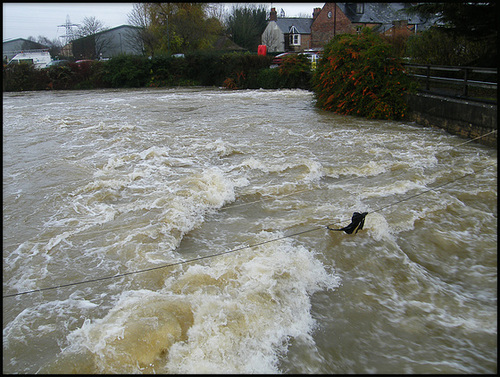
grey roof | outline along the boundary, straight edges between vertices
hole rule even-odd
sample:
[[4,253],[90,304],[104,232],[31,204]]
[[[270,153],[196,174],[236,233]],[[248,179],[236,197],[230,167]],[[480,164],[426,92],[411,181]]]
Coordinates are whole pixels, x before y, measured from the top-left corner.
[[364,7],[363,13],[356,13],[356,3],[337,3],[342,12],[354,23],[375,23],[392,25],[392,22],[398,20],[408,20],[410,24],[425,24],[428,20],[417,15],[408,15],[403,11],[412,5],[409,3],[393,3],[389,2],[387,3],[363,3]]
[[12,59],[15,55],[23,50],[49,49],[49,47],[45,45],[35,42],[22,38],[14,39],[3,41],[3,50],[2,54],[4,58],[6,55],[8,60]]
[[291,17],[289,18],[278,18],[276,22],[277,25],[283,33],[289,33],[291,27],[294,26],[300,34],[311,34],[311,25],[314,19],[310,18],[303,18]]

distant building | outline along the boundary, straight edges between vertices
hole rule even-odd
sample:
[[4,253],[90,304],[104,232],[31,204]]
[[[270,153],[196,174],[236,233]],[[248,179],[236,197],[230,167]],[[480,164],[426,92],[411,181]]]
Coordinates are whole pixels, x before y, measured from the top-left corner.
[[86,59],[107,59],[115,56],[124,54],[129,55],[143,55],[143,45],[140,36],[140,28],[128,25],[123,25],[100,32],[93,35],[73,40],[70,44],[64,47],[61,55],[69,57],[70,56],[77,60]]
[[31,50],[48,50],[49,48],[48,46],[32,41],[26,39],[19,38],[3,42],[3,60],[9,62],[17,53],[25,52]]
[[389,3],[325,3],[322,9],[316,8],[314,13],[318,12],[313,24],[311,26],[311,48],[318,48],[323,46],[336,35],[346,33],[352,34],[358,32],[364,27],[368,27],[379,33],[389,36],[401,35],[407,36],[418,31],[422,31],[432,25],[433,21],[418,17],[417,15],[410,16],[405,13],[405,9],[411,7],[412,3]]
[[267,52],[299,51],[310,48],[312,18],[282,17],[278,18],[276,8],[272,8],[270,14],[269,22],[261,37],[261,43],[267,46]]
[[321,8],[314,8],[311,18],[294,18],[278,17],[275,7],[271,9],[268,24],[261,37],[262,44],[266,45],[269,52],[302,51],[308,49],[316,49],[321,48],[336,35],[346,33],[352,34],[358,32],[364,27],[368,27],[379,33],[389,36],[401,35],[406,36],[426,29],[433,24],[433,20],[427,20],[415,15],[409,16],[403,10],[413,5],[409,3],[392,3],[327,3]]
[[246,51],[248,50],[240,46],[235,43],[228,37],[224,35],[222,35],[218,37],[218,38],[215,42],[213,48],[217,51],[238,52]]

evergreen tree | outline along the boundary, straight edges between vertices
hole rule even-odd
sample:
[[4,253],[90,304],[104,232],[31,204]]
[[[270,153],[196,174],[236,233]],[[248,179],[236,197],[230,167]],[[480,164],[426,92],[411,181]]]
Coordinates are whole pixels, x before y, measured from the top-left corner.
[[497,66],[497,42],[498,18],[496,2],[451,2],[449,3],[421,3],[406,9],[409,14],[419,14],[420,16],[437,19],[436,25],[422,34],[422,38],[412,36],[408,42],[407,54],[416,62],[431,64],[452,65]]
[[266,10],[263,6],[247,5],[233,6],[231,14],[228,16],[227,25],[227,33],[231,35],[234,42],[240,46],[252,51],[257,51],[258,46],[260,43],[261,36],[267,25],[266,14]]

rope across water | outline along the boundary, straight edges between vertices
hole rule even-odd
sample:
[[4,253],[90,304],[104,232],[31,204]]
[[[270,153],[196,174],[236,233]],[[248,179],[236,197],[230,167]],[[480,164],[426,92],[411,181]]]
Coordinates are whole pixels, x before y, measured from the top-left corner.
[[[114,279],[130,275],[138,274],[156,270],[194,262],[240,251],[256,247],[273,242],[324,229],[328,229],[328,227],[335,224],[329,224],[325,225],[322,225],[306,230],[268,240],[245,246],[241,246],[233,249],[217,253],[162,265],[140,270],[134,271],[108,276],[60,285],[37,289],[4,295],[3,298],[13,297],[28,294],[58,289],[73,286],[92,283],[107,280]],[[411,196],[402,199],[387,205],[371,211],[370,213],[375,213],[425,194],[470,176],[474,175],[491,167],[497,164],[490,164],[476,171],[469,173],[457,178],[438,185]],[[303,190],[298,192],[311,191],[309,190]]]

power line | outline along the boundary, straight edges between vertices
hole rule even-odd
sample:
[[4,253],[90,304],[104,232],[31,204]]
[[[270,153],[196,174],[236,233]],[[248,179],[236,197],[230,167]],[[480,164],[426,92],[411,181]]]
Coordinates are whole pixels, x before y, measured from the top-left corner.
[[38,292],[79,285],[100,281],[113,279],[130,275],[137,274],[184,264],[193,262],[239,251],[246,249],[252,248],[276,241],[325,228],[324,226],[318,226],[318,227],[304,231],[268,240],[246,246],[241,246],[237,248],[226,251],[199,257],[191,259],[167,264],[140,270],[104,277],[71,283],[55,286],[26,291],[2,296],[5,298]]
[[[4,295],[3,298],[7,298],[27,294],[57,289],[72,286],[91,283],[100,281],[113,279],[130,275],[142,273],[188,263],[205,259],[216,257],[221,255],[228,254],[252,248],[273,242],[323,229],[327,229],[333,223],[327,225],[323,225],[307,230],[283,236],[246,246],[242,246],[230,250],[186,260],[140,270],[123,273],[110,276],[93,279],[44,288]],[[476,171],[464,175],[460,177],[436,186],[424,191],[371,211],[370,213],[375,213],[422,195],[440,188],[465,178],[476,174],[496,164],[490,164]]]
[[64,27],[66,30],[66,34],[62,36],[59,37],[62,38],[66,38],[65,44],[67,44],[76,38],[76,36],[72,28],[74,27],[78,27],[80,25],[71,23],[69,15],[67,15],[66,19],[66,23],[62,25],[58,25],[58,27]]
[[[219,209],[219,211],[223,211],[234,208],[242,207],[258,203],[262,203],[271,200],[275,200],[275,197],[270,197],[266,198],[263,198],[253,201],[225,206]],[[473,139],[468,140],[455,146],[449,148],[448,150],[464,145],[482,138],[491,134],[497,132],[497,129],[487,133]],[[100,230],[90,231],[85,233],[86,235],[91,234],[96,234],[113,231],[122,228],[122,226],[112,228],[108,228]],[[315,190],[322,187],[307,188],[309,189],[300,190],[280,196],[280,198],[296,195],[301,193]],[[338,184],[344,183],[353,180],[361,178],[361,177],[356,176],[354,177],[348,178],[335,182]],[[41,239],[33,243],[38,244],[50,241],[51,238],[47,239]],[[71,234],[73,236],[89,228],[86,228]],[[4,247],[10,247],[18,245],[16,244],[12,244],[8,245],[4,245]]]

